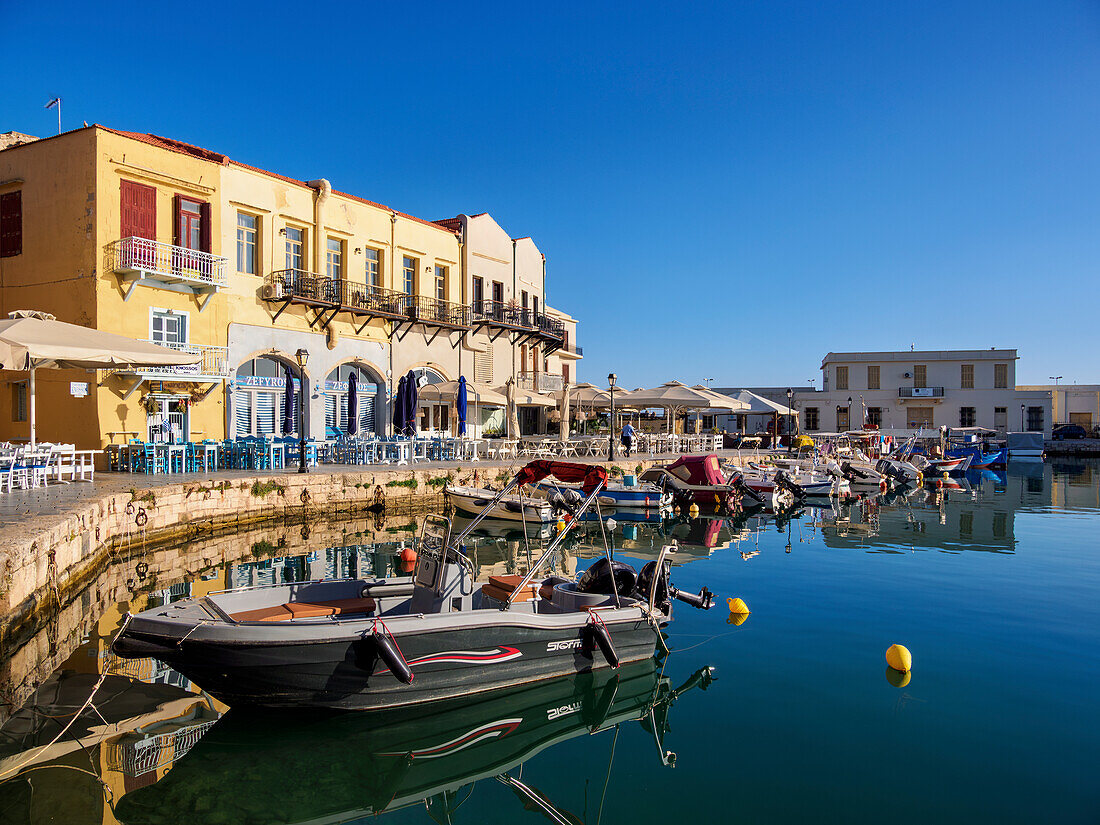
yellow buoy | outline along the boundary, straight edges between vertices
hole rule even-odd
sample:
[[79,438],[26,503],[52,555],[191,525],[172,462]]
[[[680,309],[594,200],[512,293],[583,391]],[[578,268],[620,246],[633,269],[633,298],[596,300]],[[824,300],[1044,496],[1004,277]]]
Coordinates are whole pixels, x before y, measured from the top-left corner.
[[749,616],[749,613],[731,613],[727,616],[727,623],[736,626],[740,626],[746,621]]
[[566,528],[566,523],[564,519],[558,519],[556,523],[556,531],[559,533],[563,532]]
[[739,597],[734,598],[728,598],[727,603],[731,614],[743,614],[747,615],[751,612],[744,601]]
[[902,673],[889,666],[885,669],[886,678],[889,684],[896,688],[902,688],[906,686],[910,683],[912,676],[911,672]]
[[945,481],[949,479],[949,473],[945,471],[942,473],[942,477]]
[[690,505],[688,513],[689,513],[689,516],[694,517],[698,516],[700,511],[698,505],[694,503]]
[[886,661],[891,668],[902,673],[907,673],[911,670],[912,664],[912,657],[910,652],[905,646],[898,644],[892,644],[886,653]]

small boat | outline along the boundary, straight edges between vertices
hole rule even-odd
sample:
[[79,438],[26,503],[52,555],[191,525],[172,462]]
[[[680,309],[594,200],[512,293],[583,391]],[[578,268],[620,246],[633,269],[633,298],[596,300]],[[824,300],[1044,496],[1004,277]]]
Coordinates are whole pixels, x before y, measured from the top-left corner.
[[557,520],[557,513],[554,506],[546,499],[514,494],[498,496],[497,492],[483,488],[460,486],[447,486],[444,491],[445,500],[462,516],[477,517],[484,514],[493,519],[515,522],[548,523]]
[[[642,509],[655,510],[672,506],[673,496],[670,491],[662,490],[658,485],[648,482],[638,482],[631,484],[609,481],[597,500],[601,506],[608,506],[620,509]],[[544,480],[533,486],[535,494],[552,500],[555,495],[569,489],[580,495],[580,486],[551,482]]]
[[[747,469],[734,468],[742,477],[744,483],[758,493],[770,496],[777,490],[789,490],[796,498],[817,497],[827,497],[849,492],[849,483],[842,476],[829,474],[821,475],[800,469],[786,470],[750,462]],[[796,489],[790,489],[792,483]]]
[[738,473],[727,477],[721,469],[718,458],[714,453],[703,456],[682,456],[669,465],[650,468],[641,474],[640,479],[672,493],[675,503],[681,506],[696,504],[721,507],[733,513],[748,508],[763,506],[764,498],[743,481]]
[[493,505],[516,488],[552,475],[567,483],[581,481],[585,499],[524,575],[490,576],[487,582],[476,582],[472,563],[461,549],[466,538],[495,507],[489,506],[455,537],[449,519],[431,515],[423,521],[412,575],[372,579],[325,580],[234,589],[176,601],[127,617],[111,648],[121,658],[156,657],[229,706],[320,707],[363,710],[411,706],[646,660],[663,641],[660,628],[671,621],[673,599],[708,610],[714,597],[705,587],[699,594],[684,593],[670,584],[672,545],[638,570],[614,558],[608,544],[604,555],[574,580],[541,573],[606,484],[606,470],[596,465],[536,460],[523,467],[493,501]]
[[982,469],[997,466],[1003,466],[1007,463],[1008,453],[1006,449],[996,447],[992,440],[998,435],[997,431],[980,427],[950,428],[945,436],[949,448],[944,451],[947,457],[961,458],[970,455],[972,460],[969,468]]
[[929,459],[927,468],[922,470],[925,476],[940,475],[945,472],[954,475],[961,475],[970,467],[973,458],[972,454],[961,457],[951,457],[940,459]]

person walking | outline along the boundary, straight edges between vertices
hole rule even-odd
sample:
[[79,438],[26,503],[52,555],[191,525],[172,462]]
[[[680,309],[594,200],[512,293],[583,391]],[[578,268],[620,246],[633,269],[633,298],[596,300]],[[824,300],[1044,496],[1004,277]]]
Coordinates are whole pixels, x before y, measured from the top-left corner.
[[628,422],[622,427],[621,434],[621,442],[625,451],[625,456],[630,457],[633,446],[633,439],[635,431],[631,424]]

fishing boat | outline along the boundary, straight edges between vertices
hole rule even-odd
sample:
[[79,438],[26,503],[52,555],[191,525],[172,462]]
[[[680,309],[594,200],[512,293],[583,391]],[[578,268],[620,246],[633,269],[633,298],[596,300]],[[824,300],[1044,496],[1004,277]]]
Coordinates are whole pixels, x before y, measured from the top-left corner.
[[460,515],[474,518],[485,515],[494,519],[513,522],[548,523],[556,520],[558,513],[552,503],[546,499],[523,495],[519,493],[500,496],[497,492],[488,489],[464,486],[447,486],[444,490],[445,501]]
[[[658,485],[645,481],[629,483],[625,480],[621,482],[609,482],[599,496],[597,500],[600,505],[621,509],[634,509],[657,510],[673,505],[673,496],[671,491],[661,489]],[[551,500],[568,489],[580,496],[580,486],[544,480],[533,486],[534,494]]]
[[[678,756],[666,747],[672,708],[687,692],[707,689],[715,679],[712,667],[699,668],[676,687],[653,657],[615,670],[568,676],[423,708],[346,715],[282,714],[274,721],[269,712],[232,708],[158,782],[131,790],[117,802],[115,814],[128,825],[210,825],[227,822],[334,823],[364,822],[377,815],[419,806],[438,822],[464,821],[455,812],[483,779],[499,781],[515,793],[515,808],[497,807],[495,821],[524,821],[524,810],[535,810],[559,825],[581,822],[531,785],[535,756],[573,739],[601,734],[637,722],[654,745],[661,764],[672,768]],[[512,796],[496,797],[495,805],[504,805]],[[225,793],[210,793],[212,787],[234,789]]]
[[971,465],[973,459],[973,455],[967,455],[960,457],[950,457],[939,459],[933,458],[929,460],[927,468],[923,470],[924,475],[928,476],[933,474],[940,475],[945,472],[952,475],[959,475],[964,474]]
[[743,481],[738,473],[727,477],[723,472],[715,453],[702,456],[682,456],[671,464],[650,468],[641,474],[640,479],[672,493],[675,502],[679,505],[698,504],[721,507],[732,512],[764,505],[764,498]]
[[787,482],[792,483],[802,494],[797,498],[816,497],[825,497],[849,493],[850,484],[839,474],[834,475],[830,473],[821,474],[801,468],[786,469],[750,461],[744,469],[730,465],[730,470],[740,474],[745,484],[758,493],[769,496],[778,490],[791,491]]
[[958,458],[971,456],[970,469],[983,469],[998,466],[1004,466],[1007,462],[1007,450],[997,447],[992,441],[998,431],[980,427],[962,427],[949,429],[946,435],[947,446],[945,456]]
[[492,506],[455,537],[449,519],[432,515],[423,521],[412,576],[306,582],[235,589],[185,599],[128,616],[111,648],[122,658],[156,657],[226,704],[357,709],[405,707],[643,660],[663,641],[660,628],[671,620],[673,600],[709,610],[714,596],[705,587],[698,595],[680,591],[670,583],[672,545],[639,570],[614,558],[609,544],[603,557],[573,580],[543,573],[581,514],[592,507],[607,480],[606,471],[596,465],[536,460],[523,467],[495,499],[552,475],[566,482],[582,482],[583,501],[524,576],[490,576],[487,582],[475,582],[473,566],[460,547]]

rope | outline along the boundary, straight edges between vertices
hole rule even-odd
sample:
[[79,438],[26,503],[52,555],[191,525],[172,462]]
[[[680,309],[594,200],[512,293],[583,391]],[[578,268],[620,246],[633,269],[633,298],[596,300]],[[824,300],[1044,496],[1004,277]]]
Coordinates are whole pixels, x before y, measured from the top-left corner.
[[[15,773],[24,765],[30,762],[35,756],[39,755],[57,743],[90,704],[101,686],[111,671],[104,669],[88,697],[83,704],[55,737],[47,744],[38,748],[39,754],[34,753],[35,748],[27,752],[27,756],[5,771],[0,773],[0,782],[7,781],[6,778]],[[123,623],[109,645],[108,650],[127,628],[133,616],[128,612]]]

